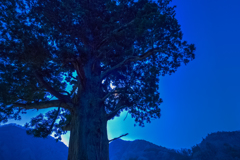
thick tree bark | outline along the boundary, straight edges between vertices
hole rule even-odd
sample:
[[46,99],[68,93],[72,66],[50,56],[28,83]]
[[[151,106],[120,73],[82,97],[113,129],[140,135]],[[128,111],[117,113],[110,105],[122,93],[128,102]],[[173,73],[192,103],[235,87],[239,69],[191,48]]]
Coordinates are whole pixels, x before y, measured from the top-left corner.
[[91,90],[92,92],[87,92],[81,94],[79,106],[76,108],[72,114],[70,133],[69,151],[68,156],[68,160],[109,160],[109,144],[107,134],[107,119],[106,114],[104,108],[99,104],[101,103],[96,97],[97,92],[93,92],[96,89],[87,87],[86,91]]

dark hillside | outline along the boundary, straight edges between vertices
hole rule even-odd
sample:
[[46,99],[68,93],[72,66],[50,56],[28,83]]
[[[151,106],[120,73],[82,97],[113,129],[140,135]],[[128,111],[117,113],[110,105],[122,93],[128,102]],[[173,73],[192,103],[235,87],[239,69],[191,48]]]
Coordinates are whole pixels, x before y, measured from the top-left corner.
[[67,160],[67,156],[68,150],[67,146],[61,142],[57,142],[54,138],[50,137],[44,138],[46,139],[40,138],[36,138],[32,136],[27,135],[26,133],[26,129],[20,126],[12,125],[14,124],[8,124],[10,125],[5,125],[0,127],[0,160]]
[[208,135],[205,139],[203,139],[201,143],[193,147],[192,148],[193,153],[192,154],[192,159],[195,160],[201,159],[202,160],[206,160],[210,159],[215,160],[240,160],[240,132],[238,131],[234,131],[232,132],[220,132],[209,134]]
[[[126,141],[119,139],[114,141],[110,143],[109,152],[110,150],[110,160],[240,160],[240,131],[235,131],[233,132],[222,132],[212,133],[207,136],[201,143],[192,147],[192,150],[183,149],[180,151],[170,149],[153,144],[144,140]],[[66,145],[61,142],[57,142],[54,138],[50,137],[44,138],[37,138],[30,136],[26,134],[26,129],[20,126],[12,124],[8,124],[0,127],[0,160],[67,160],[68,149]]]

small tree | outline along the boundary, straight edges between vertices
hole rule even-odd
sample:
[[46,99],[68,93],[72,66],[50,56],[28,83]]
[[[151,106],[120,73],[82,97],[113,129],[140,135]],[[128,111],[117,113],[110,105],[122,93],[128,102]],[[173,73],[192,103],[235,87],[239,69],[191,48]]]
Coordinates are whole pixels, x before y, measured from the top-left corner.
[[[124,110],[130,114],[141,127],[145,122],[149,123],[151,119],[160,117],[160,110],[159,106],[162,101],[158,92],[158,79],[160,75],[170,74],[175,72],[182,62],[186,64],[194,58],[194,45],[182,40],[182,33],[175,17],[174,7],[169,6],[170,0],[160,0],[156,1],[146,0],[46,0],[2,0],[0,4],[0,101],[0,122],[6,122],[9,118],[20,119],[20,114],[30,109],[43,109],[57,107],[44,115],[38,115],[25,125],[31,129],[27,132],[39,137],[45,137],[54,132],[56,137],[60,138],[61,134],[70,131],[69,153],[68,160],[109,160],[109,142],[107,136],[107,121],[119,115]],[[72,85],[72,91],[66,90],[66,81]],[[77,76],[72,75],[76,70]],[[115,86],[114,90],[110,85]]]

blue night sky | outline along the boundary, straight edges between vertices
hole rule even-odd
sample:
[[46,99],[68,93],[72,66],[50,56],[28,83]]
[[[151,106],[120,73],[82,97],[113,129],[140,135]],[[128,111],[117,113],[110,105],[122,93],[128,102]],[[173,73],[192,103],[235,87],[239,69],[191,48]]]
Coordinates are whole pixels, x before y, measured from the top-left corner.
[[[172,5],[177,5],[176,12],[176,17],[181,25],[184,34],[183,39],[196,45],[196,59],[186,65],[182,65],[175,74],[160,77],[160,96],[164,101],[160,106],[162,115],[160,119],[153,120],[151,124],[146,124],[143,128],[138,126],[134,127],[134,121],[129,114],[125,121],[126,112],[123,112],[120,117],[116,118],[108,122],[108,133],[109,139],[114,138],[126,133],[130,134],[122,139],[127,140],[144,139],[155,144],[174,149],[189,148],[198,143],[210,133],[220,131],[231,131],[240,130],[240,83],[240,53],[239,49],[240,43],[240,0],[173,0]],[[40,113],[31,111],[31,115],[24,115],[21,121],[9,121],[20,124],[24,124],[31,117]],[[69,133],[62,138],[67,145],[69,137]]]
[[196,59],[186,65],[182,65],[176,72],[170,76],[160,77],[160,95],[163,100],[161,107],[161,118],[153,121],[144,127],[133,127],[134,121],[130,116],[124,121],[126,113],[122,113],[120,117],[108,123],[109,138],[120,136],[120,134],[129,133],[125,140],[143,139],[164,147],[177,149],[184,148],[189,148],[194,145],[201,142],[202,138],[206,137],[208,133],[219,131],[229,131],[240,130],[240,53],[239,49],[240,43],[240,0],[182,0],[173,0],[172,4],[177,6],[176,11],[176,16],[182,28],[184,34],[183,39],[196,45]]

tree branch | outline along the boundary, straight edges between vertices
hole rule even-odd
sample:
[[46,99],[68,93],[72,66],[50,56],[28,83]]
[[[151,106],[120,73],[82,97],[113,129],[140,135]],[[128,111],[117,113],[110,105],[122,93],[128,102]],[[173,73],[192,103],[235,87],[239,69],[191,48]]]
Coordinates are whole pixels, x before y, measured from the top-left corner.
[[60,100],[67,103],[67,102],[71,102],[71,100],[69,96],[63,95],[58,92],[44,81],[42,76],[36,71],[34,72],[35,76],[41,85],[43,85],[43,87],[45,87],[49,93],[50,93],[54,96],[58,98]]
[[150,49],[146,52],[143,54],[139,56],[135,56],[129,57],[128,61],[132,61],[131,62],[142,60],[148,57],[154,53],[163,51],[160,49],[162,48],[157,47],[159,48],[154,48]]
[[[37,90],[36,89],[35,93],[38,92],[50,92],[47,90],[39,90],[41,89]],[[70,96],[70,93],[66,91],[58,91],[56,92],[63,93],[67,93],[68,96]]]
[[116,89],[116,90],[112,92],[109,92],[100,100],[103,101],[107,98],[112,94],[121,93],[131,94],[134,92],[127,92],[124,90],[120,90]]
[[48,132],[50,133],[48,133],[49,135],[52,131],[53,126],[58,116],[60,111],[60,107],[58,107],[58,110],[54,118],[52,123]]
[[110,142],[120,138],[124,136],[127,136],[129,134],[127,133],[125,134],[124,134],[120,136],[110,140],[108,141]]
[[103,101],[108,98],[111,94],[114,94],[111,92],[109,92],[100,100]]
[[69,122],[69,123],[62,127],[61,129],[64,131],[70,131],[71,129],[71,122]]
[[121,62],[114,66],[110,68],[101,74],[101,80],[103,79],[111,73],[122,66],[122,65],[126,64],[130,62],[134,62],[137,61],[142,60],[148,57],[154,53],[157,52],[161,52],[160,48],[154,48],[149,50],[143,54],[139,56],[131,56],[125,59]]
[[126,105],[121,104],[123,103],[118,103],[118,104],[115,110],[108,114],[107,115],[107,120],[109,120],[113,118],[114,118],[114,117],[118,112],[120,110],[126,107],[124,106]]
[[68,96],[70,96],[70,93],[66,91],[59,91],[59,93],[67,93]]
[[125,121],[127,117],[129,112],[127,112],[126,117],[124,118],[124,122]]
[[15,103],[14,102],[13,107],[21,107],[25,109],[44,109],[54,107],[60,107],[71,110],[73,108],[67,104],[62,102],[58,100],[53,100],[51,101],[42,102],[30,103],[25,103],[27,104],[21,103]]
[[123,65],[124,64],[129,60],[127,59],[124,60],[118,64],[112,67],[106,71],[101,74],[101,79],[100,77],[101,80],[105,78],[107,76],[112,72]]
[[85,86],[86,80],[85,73],[81,64],[81,61],[79,57],[76,59],[73,58],[69,59],[71,58],[66,59],[67,62],[71,62],[72,63],[74,67],[77,72],[78,77],[80,78],[83,89]]
[[[132,24],[134,24],[132,23],[136,20],[135,19],[126,24],[117,29],[114,30],[105,38],[97,45],[96,49],[98,49],[108,41],[108,40],[111,36],[112,35],[117,33],[121,31],[125,28],[131,25]],[[96,57],[98,58],[102,55],[100,54]]]

